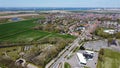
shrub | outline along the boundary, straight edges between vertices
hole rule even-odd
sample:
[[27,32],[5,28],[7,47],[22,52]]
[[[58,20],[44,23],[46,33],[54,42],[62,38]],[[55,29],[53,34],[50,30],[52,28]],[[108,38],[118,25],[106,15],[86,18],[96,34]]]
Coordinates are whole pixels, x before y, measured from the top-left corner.
[[82,46],[81,45],[80,50],[85,50],[85,48],[86,47]]

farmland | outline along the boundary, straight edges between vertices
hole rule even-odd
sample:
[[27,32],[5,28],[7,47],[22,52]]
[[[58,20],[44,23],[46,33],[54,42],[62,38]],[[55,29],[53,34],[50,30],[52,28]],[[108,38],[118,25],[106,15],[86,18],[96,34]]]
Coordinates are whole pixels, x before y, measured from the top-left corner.
[[18,42],[22,41],[29,42],[31,41],[40,39],[48,35],[51,37],[55,37],[70,38],[76,38],[74,36],[68,35],[62,35],[58,33],[48,32],[37,30],[33,30],[32,27],[34,27],[34,26],[39,24],[33,22],[37,20],[38,19],[31,19],[33,20],[28,20],[16,22],[3,24],[0,25],[0,42]]

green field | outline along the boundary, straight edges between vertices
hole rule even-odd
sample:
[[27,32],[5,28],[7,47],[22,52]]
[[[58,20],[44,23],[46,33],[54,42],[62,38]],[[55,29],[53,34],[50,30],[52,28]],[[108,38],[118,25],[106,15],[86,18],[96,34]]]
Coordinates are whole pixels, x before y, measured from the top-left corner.
[[48,32],[37,30],[33,30],[32,27],[34,27],[34,26],[39,24],[35,23],[32,23],[38,19],[31,19],[33,20],[29,20],[17,22],[2,24],[0,26],[0,42],[18,42],[22,41],[29,42],[31,41],[40,39],[46,36],[50,35],[50,37],[55,37],[70,38],[76,38],[74,36],[68,35],[62,35],[58,33]]
[[66,62],[64,64],[64,68],[71,68],[70,64]]
[[0,26],[0,38],[5,38],[3,37],[9,36],[14,34],[23,32],[23,31],[31,29],[31,27],[36,26],[34,25],[38,25],[32,22],[36,20],[37,19],[32,19],[34,20],[29,20],[17,22],[10,23],[2,24]]
[[12,42],[25,41],[27,42],[32,41],[36,39],[42,38],[43,37],[49,34],[48,32],[39,31],[35,30],[29,30],[27,31],[13,35],[13,36],[6,37],[1,40],[4,41],[8,41]]
[[97,67],[98,68],[120,68],[120,52],[116,52],[108,49],[104,49],[104,53],[103,58],[104,61],[102,61],[98,60]]

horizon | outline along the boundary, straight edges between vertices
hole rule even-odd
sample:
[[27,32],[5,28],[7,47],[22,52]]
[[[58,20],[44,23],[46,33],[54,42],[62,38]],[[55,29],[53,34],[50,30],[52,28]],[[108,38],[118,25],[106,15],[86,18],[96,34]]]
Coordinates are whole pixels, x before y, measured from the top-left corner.
[[111,8],[109,9],[119,8],[120,10],[120,7],[0,7],[1,8],[91,8],[95,9],[93,8],[97,9],[96,8],[106,9],[109,8],[107,9]]

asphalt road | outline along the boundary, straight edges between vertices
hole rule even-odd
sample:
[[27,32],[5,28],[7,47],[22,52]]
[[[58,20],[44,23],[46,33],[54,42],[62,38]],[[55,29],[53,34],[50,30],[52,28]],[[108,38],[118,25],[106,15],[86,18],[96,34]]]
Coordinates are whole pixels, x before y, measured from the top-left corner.
[[80,39],[81,38],[77,38],[72,44],[73,45],[69,48],[70,49],[63,53],[63,55],[49,68],[58,68],[59,64],[62,62],[64,62],[65,58],[66,55],[70,54],[72,49],[76,46],[77,46]]
[[53,63],[49,63],[53,65],[50,66],[45,67],[47,68],[59,68],[59,64],[64,62],[66,59],[65,57],[71,53],[72,49],[75,49],[73,48],[79,45],[79,41],[80,42],[86,38],[89,33],[89,29],[90,31],[89,27],[88,29],[84,30],[78,38],[73,41],[75,42],[71,43],[70,47],[71,45],[70,49],[69,47],[66,47],[64,53],[59,57],[61,58],[57,58],[55,62],[52,64]]
[[65,58],[67,54],[68,56],[71,52],[73,48],[74,50],[74,47],[79,45],[79,42],[83,41],[80,39],[84,37],[85,36],[83,36],[85,32],[82,32],[80,36],[75,40],[73,41],[75,42],[71,43],[71,47],[70,48],[68,47],[67,46],[66,51],[62,54],[63,55],[59,57],[61,58],[57,59],[57,61],[53,63],[50,67],[51,68],[60,68],[58,67],[60,63],[64,62],[66,59]]

